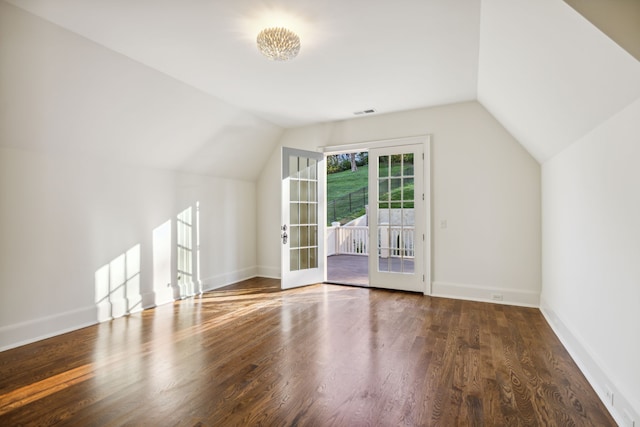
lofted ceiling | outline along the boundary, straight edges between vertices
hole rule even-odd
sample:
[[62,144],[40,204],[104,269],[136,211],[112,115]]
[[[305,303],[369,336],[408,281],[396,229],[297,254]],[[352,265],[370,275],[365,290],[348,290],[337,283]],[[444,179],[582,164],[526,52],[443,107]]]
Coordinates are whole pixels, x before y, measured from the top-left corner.
[[[353,117],[353,112],[373,108],[380,113],[475,99],[476,95],[479,18],[479,0],[401,0],[392,2],[364,0],[278,0],[270,2],[250,0],[177,0],[160,2],[156,0],[56,0],[16,0],[11,3],[223,100],[285,127]],[[301,52],[295,60],[288,62],[274,62],[262,57],[256,47],[256,35],[265,27],[286,25],[301,37]]]
[[[6,0],[12,4],[260,118],[285,128],[320,122],[349,119],[358,111],[374,108],[379,114],[477,99],[512,133],[538,161],[543,162],[640,97],[640,63],[561,0],[336,0],[279,0],[271,1],[239,0],[56,0]],[[290,62],[271,62],[260,55],[255,45],[255,36],[263,27],[284,25],[301,35],[301,54]]]
[[478,99],[540,163],[544,162],[610,118],[640,97],[640,62],[614,42],[562,0],[483,0],[481,16]]

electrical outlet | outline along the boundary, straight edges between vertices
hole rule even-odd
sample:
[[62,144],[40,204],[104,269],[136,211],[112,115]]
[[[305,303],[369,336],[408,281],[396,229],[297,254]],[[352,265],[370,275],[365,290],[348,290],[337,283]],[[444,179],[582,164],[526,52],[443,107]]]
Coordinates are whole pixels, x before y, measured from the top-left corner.
[[442,229],[446,229],[447,227],[447,220],[441,220],[440,223],[440,228]]
[[608,403],[612,406],[614,405],[614,394],[612,390],[607,386],[605,386],[605,392],[606,398]]
[[491,299],[494,301],[503,301],[503,295],[499,293],[494,293],[492,294],[491,295]]

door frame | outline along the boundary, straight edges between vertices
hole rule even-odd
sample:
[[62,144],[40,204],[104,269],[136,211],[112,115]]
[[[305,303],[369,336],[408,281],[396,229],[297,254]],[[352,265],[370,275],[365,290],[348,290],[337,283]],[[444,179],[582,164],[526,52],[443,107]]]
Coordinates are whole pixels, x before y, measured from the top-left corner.
[[[433,261],[432,240],[432,233],[431,170],[431,135],[428,134],[414,136],[370,141],[347,144],[324,146],[318,148],[324,155],[346,153],[362,151],[368,151],[372,149],[409,145],[423,144],[424,161],[423,172],[424,214],[423,227],[425,236],[423,250],[423,257],[422,264],[424,279],[424,295],[432,295],[432,273],[431,275]],[[327,204],[325,192],[323,203],[325,209]],[[326,184],[326,173],[325,175],[325,186]],[[327,224],[322,224],[325,228]]]

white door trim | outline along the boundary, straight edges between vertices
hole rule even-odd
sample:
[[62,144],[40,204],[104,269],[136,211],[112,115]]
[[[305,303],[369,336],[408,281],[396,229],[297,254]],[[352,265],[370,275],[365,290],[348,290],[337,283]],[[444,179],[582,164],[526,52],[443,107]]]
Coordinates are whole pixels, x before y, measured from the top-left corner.
[[[331,145],[318,147],[319,150],[326,154],[336,154],[363,151],[367,151],[378,148],[420,144],[423,146],[424,159],[423,170],[423,191],[425,196],[423,213],[424,217],[423,221],[425,238],[424,242],[423,253],[424,295],[432,295],[432,267],[433,263],[432,246],[432,228],[431,219],[432,215],[431,192],[431,134],[413,136],[353,143],[351,144]],[[326,164],[324,169],[326,174]],[[326,208],[326,199],[324,202]]]
[[430,144],[431,135],[426,134],[424,135],[410,136],[390,139],[376,140],[365,142],[357,142],[349,144],[322,146],[318,147],[318,150],[324,153],[338,154],[345,153],[363,151],[367,151],[371,149],[382,148],[405,145],[424,144]]

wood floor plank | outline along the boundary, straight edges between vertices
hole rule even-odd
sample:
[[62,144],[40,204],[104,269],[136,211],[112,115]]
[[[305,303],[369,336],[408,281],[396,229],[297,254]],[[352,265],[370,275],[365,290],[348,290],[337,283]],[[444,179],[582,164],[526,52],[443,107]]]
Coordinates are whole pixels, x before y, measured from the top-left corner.
[[360,426],[615,426],[613,420],[537,309],[452,300],[392,291],[324,285],[281,291],[277,280],[256,278],[196,297],[0,353],[0,426],[45,426],[49,425],[94,426],[148,425],[157,426],[278,426],[311,425]]

